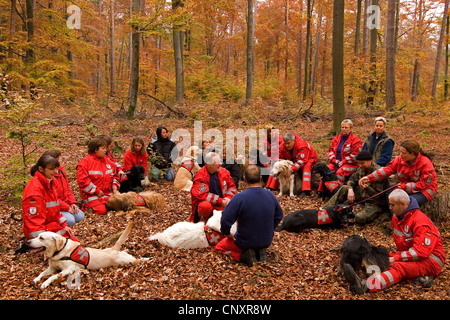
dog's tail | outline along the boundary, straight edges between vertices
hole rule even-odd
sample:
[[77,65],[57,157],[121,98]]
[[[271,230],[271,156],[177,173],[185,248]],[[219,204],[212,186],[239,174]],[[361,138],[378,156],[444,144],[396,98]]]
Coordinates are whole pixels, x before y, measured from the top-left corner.
[[130,220],[126,228],[122,233],[120,237],[113,247],[113,249],[119,251],[121,247],[127,239],[130,233],[133,224],[134,223]]

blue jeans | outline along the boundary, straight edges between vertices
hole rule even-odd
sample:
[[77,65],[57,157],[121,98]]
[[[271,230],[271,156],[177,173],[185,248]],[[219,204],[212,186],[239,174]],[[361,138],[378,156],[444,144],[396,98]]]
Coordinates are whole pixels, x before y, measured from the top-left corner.
[[[150,177],[152,181],[156,181],[161,179],[161,170],[157,168],[152,168],[150,171]],[[171,166],[170,168],[165,169],[164,178],[169,181],[173,181],[175,177],[174,174],[174,170]]]
[[64,217],[66,219],[66,223],[67,223],[69,227],[71,227],[77,223],[81,221],[85,218],[85,216],[83,211],[79,210],[77,213],[73,214],[72,214],[69,212],[61,211],[61,213]]

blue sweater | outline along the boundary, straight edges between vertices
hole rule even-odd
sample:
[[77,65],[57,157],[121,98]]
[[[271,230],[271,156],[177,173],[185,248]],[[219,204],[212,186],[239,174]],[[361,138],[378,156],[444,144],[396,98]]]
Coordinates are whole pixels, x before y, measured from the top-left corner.
[[225,235],[229,235],[231,226],[237,221],[237,231],[234,237],[236,246],[242,249],[252,248],[257,249],[265,248],[269,247],[273,239],[275,226],[276,227],[283,217],[282,209],[273,193],[260,187],[251,187],[233,197],[223,211],[221,221],[221,233]]

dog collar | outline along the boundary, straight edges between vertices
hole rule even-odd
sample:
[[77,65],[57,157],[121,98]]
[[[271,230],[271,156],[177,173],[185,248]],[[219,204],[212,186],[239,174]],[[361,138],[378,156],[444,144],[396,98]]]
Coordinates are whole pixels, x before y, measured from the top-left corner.
[[59,254],[65,247],[66,246],[69,239],[67,237],[66,239],[64,245],[60,250],[53,252],[55,253],[51,256],[53,257]]

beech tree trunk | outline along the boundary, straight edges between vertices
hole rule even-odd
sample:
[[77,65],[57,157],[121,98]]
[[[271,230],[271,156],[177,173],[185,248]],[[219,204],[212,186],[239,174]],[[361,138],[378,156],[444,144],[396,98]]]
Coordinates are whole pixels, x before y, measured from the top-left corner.
[[387,32],[386,37],[386,98],[385,96],[386,108],[387,110],[391,110],[395,107],[396,103],[396,94],[395,59],[396,61],[395,52],[395,34],[396,0],[388,0]]
[[345,0],[334,0],[333,11],[333,28],[332,51],[333,96],[333,124],[332,133],[335,134],[340,131],[340,125],[345,116],[344,91],[344,18]]
[[253,75],[253,48],[254,26],[253,0],[248,0],[248,6],[247,29],[247,69],[246,92],[246,99],[247,101],[252,99]]

